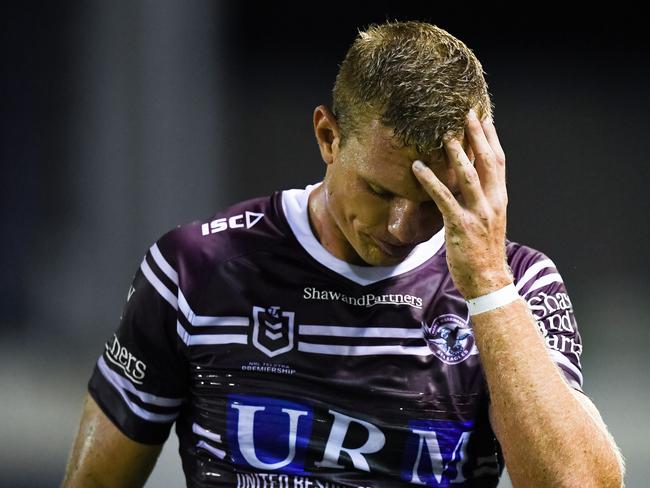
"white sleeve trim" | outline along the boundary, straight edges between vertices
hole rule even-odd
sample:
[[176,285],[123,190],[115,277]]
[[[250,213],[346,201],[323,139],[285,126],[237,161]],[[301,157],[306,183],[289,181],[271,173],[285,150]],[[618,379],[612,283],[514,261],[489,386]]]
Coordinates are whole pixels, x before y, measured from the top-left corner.
[[124,400],[127,406],[133,413],[147,421],[159,423],[168,423],[178,418],[179,412],[168,414],[155,413],[141,407],[132,401],[125,392],[128,391],[139,397],[143,402],[158,406],[169,407],[178,407],[183,403],[183,398],[172,398],[162,397],[140,391],[135,388],[128,380],[112,370],[108,367],[102,355],[98,361],[98,368],[107,381],[111,384]]

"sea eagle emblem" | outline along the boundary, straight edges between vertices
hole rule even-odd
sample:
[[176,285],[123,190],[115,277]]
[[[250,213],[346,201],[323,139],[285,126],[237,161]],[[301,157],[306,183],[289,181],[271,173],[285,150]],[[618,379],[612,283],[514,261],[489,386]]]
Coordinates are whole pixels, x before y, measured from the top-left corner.
[[475,342],[472,329],[466,320],[454,314],[445,314],[435,318],[429,326],[425,321],[422,322],[423,336],[434,355],[447,364],[457,364],[465,360],[471,355],[479,353],[475,347]]

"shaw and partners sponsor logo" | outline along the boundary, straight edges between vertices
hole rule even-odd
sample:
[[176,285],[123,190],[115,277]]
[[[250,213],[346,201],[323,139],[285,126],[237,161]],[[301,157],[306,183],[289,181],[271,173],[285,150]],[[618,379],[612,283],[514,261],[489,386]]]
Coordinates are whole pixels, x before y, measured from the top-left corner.
[[120,343],[116,335],[114,335],[112,342],[105,344],[106,354],[106,358],[112,363],[118,367],[124,372],[125,376],[135,383],[142,384],[142,380],[144,379],[146,370],[146,364],[137,358],[123,346]]
[[423,300],[419,297],[407,294],[387,294],[381,295],[369,294],[353,297],[340,292],[329,290],[321,290],[314,287],[305,287],[303,290],[303,299],[312,300],[340,301],[350,305],[364,307],[372,307],[378,305],[394,305],[398,306],[403,305],[410,306],[414,308],[421,309]]
[[573,353],[580,357],[583,346],[575,340],[576,327],[573,315],[573,305],[567,293],[561,292],[553,294],[549,294],[541,292],[527,300],[529,307],[536,321],[539,331],[544,338],[549,348],[565,353]]
[[336,483],[308,478],[316,470],[338,471],[354,469],[366,472],[378,470],[396,473],[407,483],[437,487],[447,487],[467,480],[463,469],[467,461],[467,449],[473,430],[473,421],[404,420],[404,424],[395,427],[406,436],[388,435],[378,426],[364,419],[356,418],[333,409],[319,411],[306,404],[277,398],[242,395],[229,395],[227,405],[226,420],[229,454],[234,463],[246,470],[262,470],[268,473],[250,473],[237,475],[238,488],[301,487],[338,487]]
[[429,347],[435,356],[443,362],[450,365],[457,364],[465,360],[470,356],[478,353],[475,343],[472,329],[466,320],[454,314],[444,314],[435,318],[430,325],[423,321],[422,323],[423,335]]
[[226,218],[221,218],[213,220],[211,222],[202,224],[201,229],[203,237],[204,236],[221,232],[230,229],[244,228],[249,229],[259,222],[264,216],[264,214],[255,212],[245,211],[245,213],[236,215]]

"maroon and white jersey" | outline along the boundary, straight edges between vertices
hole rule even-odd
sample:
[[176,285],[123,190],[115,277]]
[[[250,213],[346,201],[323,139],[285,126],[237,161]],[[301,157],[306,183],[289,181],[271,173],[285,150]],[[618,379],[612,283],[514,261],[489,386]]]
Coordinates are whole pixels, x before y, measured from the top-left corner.
[[[330,255],[311,233],[307,209],[308,189],[291,190],[237,204],[206,222],[197,222],[171,230],[150,248],[134,278],[118,330],[108,342],[89,383],[90,393],[109,418],[130,438],[143,443],[164,443],[174,421],[188,487],[290,488],[431,486],[436,487],[496,487],[504,462],[488,418],[489,396],[465,301],[455,289],[446,264],[443,230],[417,247],[402,263],[392,267],[353,266]],[[528,301],[552,358],[570,386],[581,390],[581,343],[569,297],[554,263],[540,252],[515,243],[507,243],[508,257],[519,293]]]

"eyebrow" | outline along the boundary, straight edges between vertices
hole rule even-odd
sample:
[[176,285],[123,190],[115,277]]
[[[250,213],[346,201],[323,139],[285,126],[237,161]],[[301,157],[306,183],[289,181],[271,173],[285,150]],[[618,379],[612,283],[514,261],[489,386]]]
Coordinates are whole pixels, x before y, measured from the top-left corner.
[[[422,188],[423,195],[425,196],[423,200],[413,200],[399,193],[392,190],[385,185],[377,182],[372,176],[361,176],[366,182],[371,184],[375,186],[392,195],[412,201],[416,202],[421,203],[427,202],[430,198],[424,189]],[[416,190],[418,189],[416,186]]]

